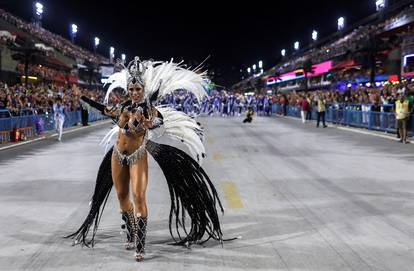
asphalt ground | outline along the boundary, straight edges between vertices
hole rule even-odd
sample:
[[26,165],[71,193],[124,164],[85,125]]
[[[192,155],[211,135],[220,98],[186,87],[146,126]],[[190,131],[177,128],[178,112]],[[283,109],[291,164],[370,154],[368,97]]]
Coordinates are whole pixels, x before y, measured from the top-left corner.
[[0,151],[0,270],[282,270],[395,270],[402,271],[414,270],[414,187],[413,178],[414,144],[401,144],[388,138],[330,127],[316,129],[314,123],[303,124],[294,119],[275,117],[258,117],[250,124],[242,124],[242,118],[201,117],[200,121],[206,129],[207,158],[203,166],[215,184],[226,209],[221,221],[225,237],[243,236],[240,240],[219,244],[211,240],[203,246],[194,245],[190,249],[168,245],[172,240],[168,231],[168,216],[170,205],[168,189],[161,171],[151,157],[149,163],[149,184],[147,194],[149,213],[146,260],[137,264],[133,259],[133,252],[124,250],[120,233],[121,219],[114,191],[112,192],[102,218],[95,248],[91,249],[71,246],[71,241],[62,237],[76,229],[84,219],[93,189],[97,170],[104,153],[98,143],[110,128],[109,124],[90,127],[64,135],[61,143],[53,137]]

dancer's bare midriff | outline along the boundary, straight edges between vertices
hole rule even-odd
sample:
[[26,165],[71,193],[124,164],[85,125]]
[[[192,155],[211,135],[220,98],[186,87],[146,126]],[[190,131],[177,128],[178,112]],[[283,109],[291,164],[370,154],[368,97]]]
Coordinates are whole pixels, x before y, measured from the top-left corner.
[[124,127],[127,122],[128,124],[128,131],[126,132],[121,129],[118,134],[116,144],[119,151],[124,154],[128,155],[132,153],[141,146],[144,139],[145,131],[140,124],[138,127],[134,126],[134,121],[138,121],[141,122],[143,117],[141,113],[137,112],[138,113],[132,113],[128,111],[124,111],[121,115],[118,123],[119,127]]

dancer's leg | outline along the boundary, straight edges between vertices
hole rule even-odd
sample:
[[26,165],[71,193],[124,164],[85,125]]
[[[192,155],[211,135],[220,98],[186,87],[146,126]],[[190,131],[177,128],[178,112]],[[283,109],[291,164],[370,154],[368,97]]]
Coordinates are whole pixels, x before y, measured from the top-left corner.
[[148,169],[147,152],[137,162],[129,166],[131,182],[131,187],[133,195],[135,208],[135,213],[147,218],[146,192],[148,181]]
[[144,258],[147,227],[147,218],[148,214],[146,202],[146,192],[148,181],[148,169],[147,152],[138,161],[130,166],[131,185],[134,199],[136,218],[137,231],[135,245],[136,243],[135,259],[138,261],[142,261]]
[[136,222],[135,220],[133,206],[130,200],[130,191],[129,186],[130,182],[129,167],[120,165],[118,159],[112,154],[111,166],[112,170],[112,177],[114,185],[117,195],[121,211],[122,219],[126,223],[121,226],[124,231],[126,235],[125,246],[126,249],[133,249],[135,246],[136,232]]
[[120,209],[125,212],[131,209],[132,205],[130,200],[129,191],[130,193],[129,186],[130,180],[129,167],[120,165],[118,160],[113,153],[111,163],[112,173],[112,177],[114,185],[117,195],[119,203]]

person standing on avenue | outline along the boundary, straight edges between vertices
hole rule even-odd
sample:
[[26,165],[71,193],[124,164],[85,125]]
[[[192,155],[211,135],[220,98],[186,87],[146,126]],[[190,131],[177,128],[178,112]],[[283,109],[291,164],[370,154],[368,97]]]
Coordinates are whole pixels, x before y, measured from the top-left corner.
[[65,114],[66,114],[64,105],[62,103],[62,98],[57,96],[55,104],[53,104],[53,108],[55,127],[56,131],[58,134],[58,140],[61,141],[63,132],[63,127],[65,120]]
[[306,113],[306,120],[312,120],[312,100],[309,94],[308,95],[306,99],[308,102],[308,111]]
[[284,95],[282,96],[283,116],[287,116],[288,111],[288,107],[289,101],[286,95]]
[[405,144],[409,143],[407,140],[407,127],[410,111],[410,106],[409,102],[405,97],[405,96],[402,92],[400,95],[399,93],[399,98],[395,103],[395,116],[397,123],[397,133],[399,133],[400,137],[400,142]]
[[306,121],[307,112],[309,111],[309,106],[308,99],[307,101],[305,94],[302,98],[301,103],[301,113],[302,123],[305,123]]
[[81,113],[81,117],[82,125],[84,126],[88,126],[88,121],[89,115],[88,110],[89,112],[89,106],[85,103],[81,103],[80,105]]
[[321,118],[322,119],[323,127],[324,128],[328,127],[327,126],[325,123],[325,119],[326,103],[323,97],[321,98],[320,99],[317,95],[316,97],[317,115],[317,123],[316,127],[318,128],[320,123]]

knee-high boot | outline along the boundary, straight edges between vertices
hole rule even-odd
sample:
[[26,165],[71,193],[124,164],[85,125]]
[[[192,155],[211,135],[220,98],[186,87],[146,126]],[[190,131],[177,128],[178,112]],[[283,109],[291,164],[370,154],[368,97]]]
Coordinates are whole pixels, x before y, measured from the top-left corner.
[[135,254],[135,258],[137,261],[141,261],[144,259],[145,251],[145,246],[147,227],[147,217],[142,217],[139,213],[136,217],[137,232],[135,242],[135,246],[136,250]]
[[134,215],[134,210],[132,206],[128,211],[125,212],[121,212],[122,216],[122,220],[126,223],[121,225],[121,227],[124,231],[126,235],[125,246],[127,250],[133,249],[135,246],[135,241],[136,237],[137,229],[136,221]]

